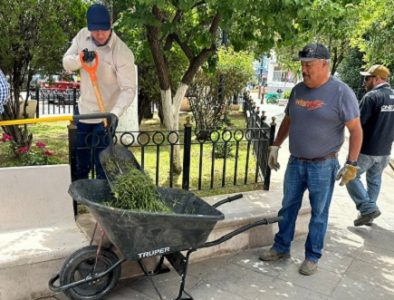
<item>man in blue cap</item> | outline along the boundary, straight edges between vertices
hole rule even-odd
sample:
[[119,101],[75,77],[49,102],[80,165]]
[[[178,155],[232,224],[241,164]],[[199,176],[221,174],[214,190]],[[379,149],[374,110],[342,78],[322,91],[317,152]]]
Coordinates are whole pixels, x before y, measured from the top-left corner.
[[355,178],[357,171],[356,162],[361,147],[362,135],[357,98],[354,93],[347,85],[330,75],[329,61],[330,57],[328,49],[322,44],[314,43],[306,46],[299,53],[298,60],[300,60],[303,80],[292,89],[284,117],[275,140],[270,148],[268,164],[271,169],[278,170],[280,165],[277,161],[279,147],[289,135],[290,158],[287,165],[284,182],[284,192],[281,209],[278,214],[283,218],[279,221],[279,231],[275,236],[274,245],[259,256],[262,261],[273,261],[289,258],[291,245],[294,236],[296,219],[302,203],[304,192],[308,189],[311,208],[311,216],[308,235],[305,245],[305,259],[299,269],[300,274],[311,275],[317,271],[318,262],[321,257],[328,221],[328,214],[337,172],[339,168],[337,154],[344,141],[344,127],[348,129],[350,133],[348,159],[345,165],[338,174],[338,179],[342,179],[340,185],[344,185]]
[[[81,94],[75,114],[87,114],[100,112],[93,87],[88,73],[81,68],[80,54],[83,53],[84,62],[88,64],[94,61],[96,52],[99,58],[98,68],[96,72],[97,80],[104,102],[105,112],[111,112],[119,118],[130,105],[136,95],[136,76],[133,53],[111,28],[111,20],[109,12],[103,4],[94,4],[87,10],[87,28],[82,29],[73,40],[72,44],[63,57],[63,65],[66,71],[70,72],[80,70],[81,82]],[[93,167],[92,160],[95,164],[95,170],[98,178],[106,178],[97,155],[109,144],[109,138],[105,136],[106,131],[101,120],[81,120],[77,125],[76,174],[72,174],[75,179],[87,178],[90,171]],[[91,144],[95,144],[96,148],[93,160],[91,156]]]

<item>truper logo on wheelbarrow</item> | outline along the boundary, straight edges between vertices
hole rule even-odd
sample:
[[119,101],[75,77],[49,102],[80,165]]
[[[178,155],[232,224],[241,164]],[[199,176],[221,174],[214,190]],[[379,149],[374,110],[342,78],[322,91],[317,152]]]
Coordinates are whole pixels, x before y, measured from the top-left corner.
[[162,248],[145,252],[139,253],[138,252],[138,256],[141,260],[141,258],[145,258],[153,256],[162,255],[170,252],[170,247],[164,247]]

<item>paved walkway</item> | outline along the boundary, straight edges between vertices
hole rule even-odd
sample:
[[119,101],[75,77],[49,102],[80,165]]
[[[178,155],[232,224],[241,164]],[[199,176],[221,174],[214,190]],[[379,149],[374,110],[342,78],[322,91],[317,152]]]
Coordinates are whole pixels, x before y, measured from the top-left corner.
[[[356,299],[361,300],[394,299],[394,173],[388,166],[383,177],[383,186],[379,200],[379,206],[382,214],[371,226],[353,227],[353,220],[357,217],[357,212],[344,187],[336,185],[330,212],[329,226],[323,256],[319,263],[319,270],[315,275],[308,277],[299,274],[298,269],[303,259],[305,236],[293,243],[291,260],[268,263],[257,260],[261,249],[248,250],[224,257],[214,258],[190,265],[187,281],[187,289],[196,300],[219,300],[286,299],[318,300],[329,299]],[[106,298],[111,300],[138,299],[144,300],[159,299],[147,277],[121,281],[111,294]],[[179,279],[175,271],[152,278],[165,299],[173,299],[177,294]],[[282,146],[279,157],[282,168],[272,174],[272,185],[282,185],[284,168],[288,157],[287,144]],[[340,154],[340,162],[345,161],[347,145],[345,144]],[[62,295],[52,299],[65,299]]]

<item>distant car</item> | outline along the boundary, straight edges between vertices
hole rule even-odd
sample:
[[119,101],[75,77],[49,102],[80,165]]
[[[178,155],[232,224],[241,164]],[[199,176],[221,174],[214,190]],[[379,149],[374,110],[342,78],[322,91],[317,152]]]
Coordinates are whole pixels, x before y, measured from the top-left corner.
[[80,93],[80,83],[78,82],[61,81],[57,81],[50,84],[48,83],[42,83],[40,89],[40,98],[44,100],[49,100],[47,102],[62,105],[70,105],[74,103],[74,88],[76,91],[76,97],[75,102],[78,98]]

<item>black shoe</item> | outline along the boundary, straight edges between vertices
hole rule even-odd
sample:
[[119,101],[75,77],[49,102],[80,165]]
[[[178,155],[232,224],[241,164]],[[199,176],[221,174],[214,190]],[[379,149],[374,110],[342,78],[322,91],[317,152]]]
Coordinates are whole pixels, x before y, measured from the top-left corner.
[[380,216],[381,214],[380,210],[378,209],[377,208],[374,212],[367,214],[357,216],[359,217],[355,220],[354,221],[354,226],[370,225],[374,219]]

